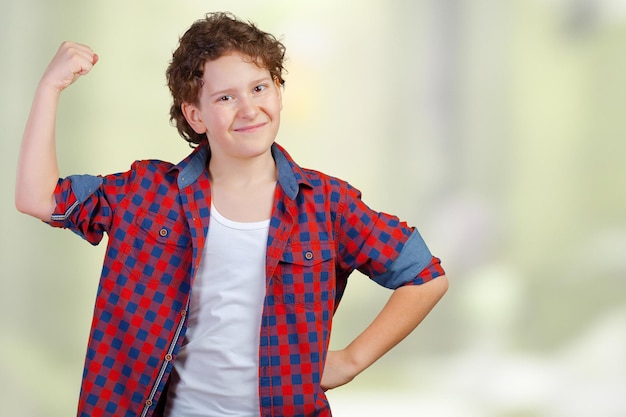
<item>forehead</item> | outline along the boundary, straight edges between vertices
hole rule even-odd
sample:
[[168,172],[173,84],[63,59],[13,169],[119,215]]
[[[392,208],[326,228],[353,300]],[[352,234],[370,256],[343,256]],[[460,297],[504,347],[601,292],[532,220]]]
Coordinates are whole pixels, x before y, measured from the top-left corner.
[[207,61],[204,65],[204,72],[203,77],[205,84],[212,84],[218,82],[223,82],[250,81],[250,78],[259,78],[270,77],[270,73],[268,69],[262,66],[258,60],[238,52],[233,52],[224,55],[214,60]]

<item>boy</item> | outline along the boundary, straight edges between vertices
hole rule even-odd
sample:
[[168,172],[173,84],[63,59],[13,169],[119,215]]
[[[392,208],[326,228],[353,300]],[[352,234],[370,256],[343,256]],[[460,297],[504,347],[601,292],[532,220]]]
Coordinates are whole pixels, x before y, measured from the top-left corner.
[[[271,35],[227,13],[213,13],[194,23],[182,37],[166,73],[172,97],[171,118],[182,137],[196,148],[177,166],[163,161],[137,161],[127,172],[104,176],[73,176],[59,180],[55,151],[55,119],[60,93],[97,63],[98,57],[89,47],[67,42],[62,45],[45,72],[38,87],[23,138],[17,175],[16,205],[19,210],[58,227],[69,228],[94,245],[107,233],[109,237],[88,345],[78,412],[80,416],[331,416],[325,391],[346,384],[410,333],[429,312],[447,289],[447,281],[437,259],[431,255],[417,231],[394,217],[370,210],[361,200],[359,192],[341,180],[298,166],[274,140],[279,127],[282,104],[284,46]],[[332,317],[354,268],[395,291],[376,319],[344,350],[328,351]]]

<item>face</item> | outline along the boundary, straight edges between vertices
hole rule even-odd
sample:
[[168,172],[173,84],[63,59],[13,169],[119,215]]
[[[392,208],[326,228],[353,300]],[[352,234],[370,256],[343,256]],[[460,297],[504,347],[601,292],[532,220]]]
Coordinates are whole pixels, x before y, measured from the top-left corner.
[[182,109],[188,122],[197,133],[206,133],[211,148],[212,158],[224,158],[249,159],[268,154],[277,134],[280,122],[280,112],[282,108],[282,99],[281,88],[272,78],[268,70],[260,67],[239,53],[232,53],[206,63],[204,69],[203,84],[197,105],[187,103],[183,104]]

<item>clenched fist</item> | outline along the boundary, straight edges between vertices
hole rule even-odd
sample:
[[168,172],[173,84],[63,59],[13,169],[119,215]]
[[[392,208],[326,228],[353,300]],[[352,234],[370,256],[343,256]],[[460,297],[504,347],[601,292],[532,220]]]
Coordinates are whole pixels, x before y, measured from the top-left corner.
[[61,91],[68,87],[80,77],[88,73],[98,61],[98,57],[89,46],[71,42],[63,42],[47,68],[42,78],[42,84]]

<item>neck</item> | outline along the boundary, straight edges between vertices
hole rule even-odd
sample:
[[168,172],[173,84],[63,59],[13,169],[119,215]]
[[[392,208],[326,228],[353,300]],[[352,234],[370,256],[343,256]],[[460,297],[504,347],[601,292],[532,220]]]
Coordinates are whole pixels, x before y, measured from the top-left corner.
[[234,221],[247,222],[259,221],[268,219],[271,215],[273,204],[273,199],[277,177],[277,169],[270,150],[256,157],[243,159],[221,158],[217,155],[212,156],[208,166],[211,184],[211,196],[213,204],[223,216]]
[[251,185],[268,182],[275,182],[277,178],[277,171],[275,163],[270,150],[263,154],[253,158],[240,159],[234,158],[224,158],[213,155],[209,161],[208,168],[211,181],[213,185],[217,184],[241,186]]

